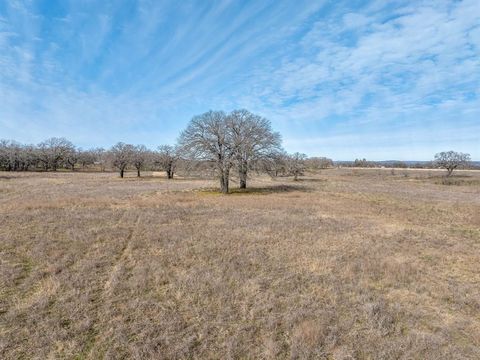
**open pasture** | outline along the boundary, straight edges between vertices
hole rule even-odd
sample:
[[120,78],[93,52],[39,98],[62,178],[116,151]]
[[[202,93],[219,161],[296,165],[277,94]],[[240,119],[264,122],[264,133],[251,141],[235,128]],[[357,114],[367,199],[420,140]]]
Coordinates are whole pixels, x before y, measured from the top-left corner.
[[125,358],[203,359],[208,358],[441,359],[480,359],[480,172],[456,172],[446,186],[440,172],[430,171],[375,169],[331,169],[308,175],[295,182],[290,178],[253,177],[246,192],[233,191],[229,196],[217,193],[217,181],[179,178],[170,180],[147,173],[138,180],[132,172],[121,180],[116,173],[0,173],[0,359],[38,358],[114,359]]

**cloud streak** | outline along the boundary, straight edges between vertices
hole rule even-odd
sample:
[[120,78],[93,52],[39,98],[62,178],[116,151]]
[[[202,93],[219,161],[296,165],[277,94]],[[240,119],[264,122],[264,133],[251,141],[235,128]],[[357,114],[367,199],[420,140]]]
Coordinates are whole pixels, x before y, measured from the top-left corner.
[[0,136],[35,143],[50,135],[65,136],[82,146],[99,145],[108,146],[119,140],[145,143],[150,146],[174,141],[178,132],[194,114],[213,108],[247,107],[268,117],[284,136],[287,149],[338,158],[381,157],[382,148],[390,149],[389,158],[428,158],[439,149],[457,147],[480,160],[480,100],[480,4],[476,1],[422,1],[395,3],[372,1],[356,7],[347,2],[212,1],[160,2],[153,1],[101,2],[48,2],[43,4],[8,0],[0,8]]

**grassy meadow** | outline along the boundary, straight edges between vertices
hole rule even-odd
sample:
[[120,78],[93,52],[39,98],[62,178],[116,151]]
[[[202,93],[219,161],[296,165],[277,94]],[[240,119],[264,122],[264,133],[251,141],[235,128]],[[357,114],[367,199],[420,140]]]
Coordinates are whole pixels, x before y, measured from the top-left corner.
[[116,173],[0,173],[0,359],[252,359],[480,359],[480,171],[459,171],[446,182],[439,170],[339,169],[308,173],[295,183],[291,178],[252,177],[247,191],[235,191],[228,195],[218,194],[216,181],[182,178],[167,180],[162,174],[146,173],[139,179],[133,171],[121,180]]

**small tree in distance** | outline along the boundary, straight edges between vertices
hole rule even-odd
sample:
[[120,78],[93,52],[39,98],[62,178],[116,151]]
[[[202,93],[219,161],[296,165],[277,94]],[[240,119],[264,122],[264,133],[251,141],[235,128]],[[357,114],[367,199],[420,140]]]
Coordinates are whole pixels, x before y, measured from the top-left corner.
[[95,155],[92,150],[87,150],[83,151],[80,151],[78,155],[78,161],[84,170],[87,166],[92,165],[95,163],[96,159]]
[[306,159],[305,163],[308,168],[313,170],[326,169],[334,166],[333,162],[331,159],[324,157],[311,157],[307,159]]
[[161,169],[165,171],[168,179],[173,179],[178,158],[179,158],[179,151],[174,146],[166,145],[162,145],[158,147],[158,152],[156,153],[156,157],[155,162]]
[[435,162],[438,166],[447,170],[447,177],[451,176],[451,175],[456,168],[461,167],[468,165],[470,158],[470,154],[452,151],[448,151],[446,152],[440,152],[435,155]]
[[81,149],[77,149],[73,148],[65,154],[65,162],[68,167],[73,171],[75,171],[75,165],[78,163],[80,155],[82,151]]
[[353,167],[373,167],[373,164],[365,159],[365,158],[361,159],[355,159],[354,164],[353,162]]
[[287,166],[289,156],[283,149],[273,153],[266,159],[259,162],[263,170],[268,173],[271,177],[275,177],[282,176],[286,175],[288,171]]
[[132,163],[135,168],[136,168],[137,172],[137,177],[140,177],[142,168],[144,167],[148,159],[149,150],[143,145],[139,145],[134,147],[134,150],[132,154]]
[[303,176],[305,169],[305,160],[307,159],[307,155],[302,153],[297,152],[287,157],[287,166],[288,172],[289,174],[294,176],[294,181],[297,181],[299,176]]
[[122,179],[124,176],[124,172],[127,167],[132,161],[133,157],[135,153],[135,146],[119,142],[111,148],[110,152],[112,159],[112,165],[119,170],[120,176]]

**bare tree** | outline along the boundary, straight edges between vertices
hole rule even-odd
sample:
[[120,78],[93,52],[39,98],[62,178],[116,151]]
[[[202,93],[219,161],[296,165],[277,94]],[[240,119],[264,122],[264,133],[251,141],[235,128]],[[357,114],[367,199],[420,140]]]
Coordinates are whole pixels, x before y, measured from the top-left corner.
[[98,147],[90,150],[92,154],[94,157],[94,164],[100,166],[100,170],[104,173],[105,169],[107,162],[107,152],[104,148]]
[[24,145],[19,143],[15,141],[4,140],[0,140],[0,169],[8,171],[27,171],[31,167],[36,165],[37,161],[37,156],[35,148],[33,145]]
[[43,142],[38,145],[39,156],[39,160],[44,164],[44,169],[47,170],[50,168],[55,172],[62,162],[66,160],[67,154],[73,151],[75,147],[71,142],[64,138],[59,138],[53,137]]
[[179,158],[179,153],[178,149],[173,146],[167,145],[160,145],[156,154],[156,158],[155,162],[161,169],[165,171],[168,179],[173,179],[176,168],[177,162]]
[[447,169],[447,177],[451,176],[451,175],[456,168],[468,165],[470,159],[470,155],[466,153],[457,152],[453,151],[449,151],[445,152],[440,152],[435,155],[435,162],[438,166]]
[[137,172],[137,177],[141,176],[140,172],[141,170],[145,165],[148,159],[148,154],[149,152],[147,148],[143,145],[139,145],[134,147],[134,150],[132,156],[132,163],[135,168],[136,168]]
[[38,159],[37,150],[35,146],[33,145],[23,145],[22,147],[22,151],[19,158],[20,168],[23,171],[27,171],[32,167],[36,168],[39,161]]
[[75,171],[75,165],[79,162],[79,158],[82,151],[79,149],[77,149],[73,148],[65,154],[65,163],[70,167],[72,171]]
[[8,151],[8,149],[9,141],[5,139],[1,139],[0,142],[0,168],[4,170],[9,170]]
[[135,152],[135,146],[119,142],[110,149],[110,153],[112,158],[112,165],[119,170],[120,176],[122,179],[124,176],[124,172],[129,164],[131,163]]
[[262,160],[258,162],[258,166],[260,166],[260,170],[262,170],[268,174],[272,177],[282,176],[287,174],[287,168],[288,154],[283,150],[279,150],[281,151],[276,151],[269,155],[268,158]]
[[87,150],[80,150],[78,156],[78,161],[81,165],[84,170],[87,166],[94,164],[97,158],[95,153],[95,149],[91,149]]
[[307,157],[306,155],[302,153],[297,152],[287,157],[287,169],[289,174],[293,176],[294,176],[294,180],[296,181],[298,180],[298,176],[302,176],[304,174],[305,168],[305,161]]
[[266,119],[242,109],[243,110],[236,110],[229,114],[227,118],[227,123],[232,135],[232,143],[235,154],[235,160],[238,171],[240,188],[246,188],[247,180],[247,174],[252,162],[268,159],[273,154],[281,149],[281,138],[280,134],[272,130],[270,122]]
[[15,171],[19,170],[20,164],[20,160],[22,149],[22,145],[16,141],[2,140],[0,142],[0,167],[8,171]]
[[324,157],[311,157],[307,159],[306,159],[305,163],[306,167],[312,169],[317,170],[322,169],[326,169],[330,167],[333,167],[333,162],[331,159]]
[[375,165],[372,162],[368,161],[364,158],[362,159],[355,159],[352,166],[355,167],[372,167]]
[[211,161],[215,163],[216,169],[219,177],[221,190],[224,193],[228,193],[230,172],[235,160],[235,149],[233,148],[232,135],[227,123],[227,118],[224,112],[220,111],[210,111],[201,115],[195,116],[190,122],[187,127],[181,134],[179,139],[179,143],[183,152],[189,157],[194,159]]

